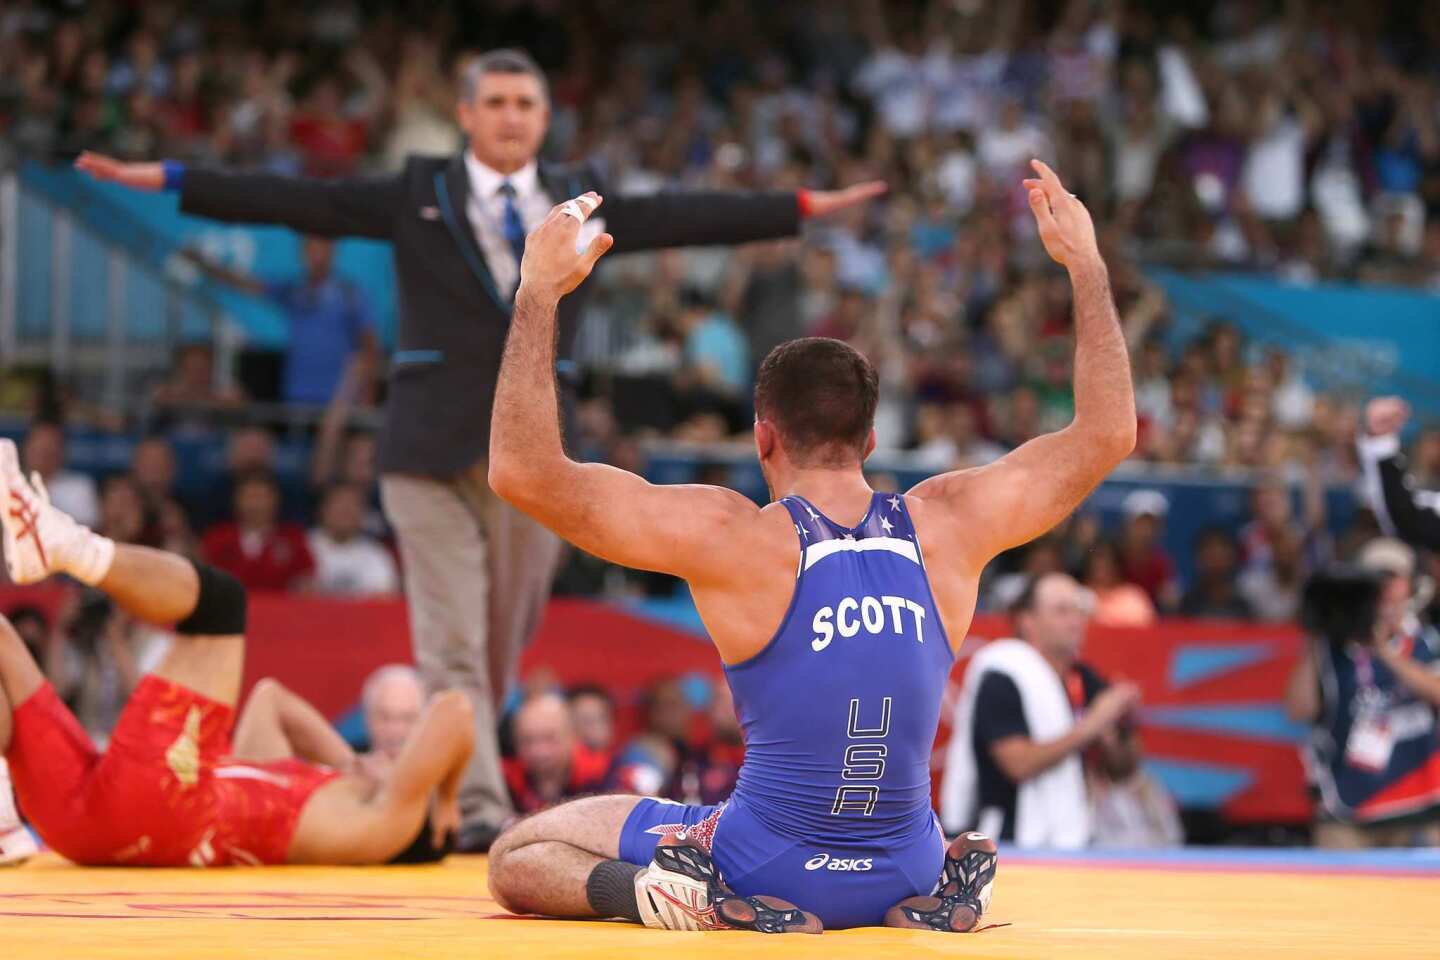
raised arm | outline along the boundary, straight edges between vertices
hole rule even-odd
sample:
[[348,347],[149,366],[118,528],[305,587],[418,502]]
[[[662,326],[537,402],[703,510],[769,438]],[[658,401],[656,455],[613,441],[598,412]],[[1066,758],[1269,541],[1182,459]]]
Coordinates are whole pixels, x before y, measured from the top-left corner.
[[249,273],[210,261],[202,252],[193,248],[186,248],[181,251],[181,255],[198,269],[202,274],[210,279],[254,296],[263,296],[265,292],[265,284]]
[[1440,491],[1417,490],[1408,474],[1398,435],[1409,416],[1409,406],[1398,397],[1382,397],[1369,401],[1365,413],[1364,433],[1357,441],[1359,457],[1364,477],[1367,497],[1384,531],[1413,545],[1440,550]]
[[757,514],[755,505],[737,493],[713,486],[656,486],[634,474],[601,463],[577,463],[566,456],[561,438],[555,376],[556,310],[560,298],[577,286],[614,242],[608,233],[597,236],[583,253],[575,250],[579,225],[602,201],[592,192],[555,208],[527,239],[515,305],[498,379],[490,437],[489,482],[495,493],[576,546],[611,562],[705,582],[708,572],[732,565],[743,546],[732,530]]
[[76,160],[76,168],[100,180],[143,191],[178,190],[182,212],[228,222],[284,225],[303,233],[327,237],[360,236],[388,239],[403,201],[403,186],[398,174],[330,180],[192,168],[173,162],[127,163],[86,151]]
[[948,473],[925,480],[910,491],[943,526],[948,526],[949,538],[977,570],[997,554],[1039,536],[1067,516],[1135,446],[1136,416],[1128,353],[1109,286],[1106,267],[1098,251],[1092,221],[1083,204],[1066,190],[1050,167],[1037,160],[1032,162],[1040,178],[1025,181],[1042,240],[1049,255],[1067,269],[1073,287],[1076,336],[1074,367],[1075,415],[1064,429],[1034,439],[999,460],[983,467]]
[[712,192],[665,191],[651,195],[613,198],[606,209],[607,229],[614,233],[617,253],[682,246],[728,245],[797,235],[802,219],[823,216],[868,200],[885,192],[886,186],[882,181],[872,181],[833,191]]

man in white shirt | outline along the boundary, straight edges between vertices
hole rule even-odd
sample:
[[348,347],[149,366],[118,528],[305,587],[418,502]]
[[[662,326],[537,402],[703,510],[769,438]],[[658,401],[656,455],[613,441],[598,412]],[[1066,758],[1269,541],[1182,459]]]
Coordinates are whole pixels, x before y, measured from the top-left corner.
[[320,526],[309,533],[308,543],[316,564],[314,587],[317,592],[331,595],[362,596],[394,593],[399,585],[395,561],[383,545],[362,531],[365,509],[364,498],[360,488],[340,483],[328,489],[320,506]]

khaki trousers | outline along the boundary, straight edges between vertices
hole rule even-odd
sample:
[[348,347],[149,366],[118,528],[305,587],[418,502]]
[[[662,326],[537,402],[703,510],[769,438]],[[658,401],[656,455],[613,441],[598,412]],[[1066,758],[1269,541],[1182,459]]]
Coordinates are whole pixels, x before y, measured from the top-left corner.
[[561,556],[561,540],[493,494],[489,488],[483,463],[447,481],[414,475],[388,474],[380,479],[383,508],[397,535],[405,576],[405,586],[414,654],[421,675],[429,690],[462,689],[475,706],[476,745],[461,791],[461,812],[466,822],[479,821],[495,825],[514,812],[501,769],[497,734],[498,710],[515,679],[519,656],[538,628]]

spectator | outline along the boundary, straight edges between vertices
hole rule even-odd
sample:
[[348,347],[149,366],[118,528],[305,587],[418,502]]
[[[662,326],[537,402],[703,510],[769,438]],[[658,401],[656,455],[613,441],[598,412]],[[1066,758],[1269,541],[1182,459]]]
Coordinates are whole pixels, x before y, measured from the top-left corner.
[[1272,561],[1269,566],[1245,571],[1239,578],[1239,593],[1254,616],[1261,620],[1273,622],[1294,622],[1299,615],[1301,594],[1305,573],[1305,563],[1299,538],[1292,532],[1286,532],[1272,543]]
[[709,712],[709,738],[697,753],[694,775],[684,784],[682,792],[686,803],[715,804],[724,802],[734,790],[745,753],[744,735],[737,716],[733,696],[727,683],[722,679],[712,685],[713,692]]
[[1103,540],[1096,543],[1085,559],[1084,584],[1094,597],[1093,622],[1103,626],[1140,627],[1153,625],[1157,618],[1156,610],[1147,593],[1138,586],[1123,579],[1119,548],[1111,541]]
[[202,551],[208,562],[234,575],[250,590],[297,590],[307,587],[316,566],[301,528],[280,522],[280,499],[278,486],[272,476],[264,473],[253,473],[244,476],[236,483],[234,497],[234,521],[222,524],[207,531],[202,542]]
[[691,716],[691,707],[678,678],[668,678],[655,683],[645,696],[645,728],[619,751],[610,778],[619,791],[678,800],[683,786],[683,774],[692,754],[689,743]]
[[586,685],[572,688],[568,694],[572,724],[579,742],[583,747],[605,758],[607,768],[615,746],[615,723],[613,698],[602,686]]
[[565,699],[555,694],[541,694],[529,698],[520,708],[515,717],[514,732],[517,756],[504,760],[505,777],[516,812],[523,815],[574,797],[600,790],[606,773],[602,757],[582,748],[576,739]]
[[1180,597],[1174,564],[1161,542],[1165,517],[1169,509],[1169,500],[1157,490],[1139,489],[1127,495],[1122,506],[1125,517],[1120,543],[1124,579],[1142,588],[1157,608],[1168,611],[1175,609]]
[[1440,845],[1439,786],[1419,772],[1433,766],[1440,751],[1434,733],[1440,712],[1440,683],[1435,669],[1440,660],[1440,637],[1433,627],[1422,624],[1413,613],[1415,560],[1412,550],[1398,541],[1378,538],[1360,553],[1360,575],[1316,576],[1305,588],[1306,624],[1311,633],[1292,672],[1286,691],[1286,709],[1293,720],[1311,725],[1313,734],[1303,753],[1318,799],[1315,811],[1314,840],[1318,847],[1338,849]]
[[398,577],[394,559],[385,547],[362,531],[365,509],[363,496],[359,488],[348,484],[335,484],[323,496],[319,511],[320,525],[308,535],[309,551],[315,562],[313,587],[317,593],[342,596],[364,596],[392,594],[398,590]]
[[130,477],[148,510],[158,512],[160,506],[176,496],[175,488],[177,472],[174,448],[165,436],[153,435],[144,438],[136,444],[131,460]]
[[1211,528],[1198,534],[1194,546],[1196,579],[1180,605],[1180,614],[1190,618],[1245,620],[1254,619],[1254,612],[1239,588],[1237,580],[1238,568],[1238,549],[1232,535],[1220,528]]
[[105,483],[100,503],[100,515],[94,530],[118,542],[145,545],[147,532],[144,505],[137,487],[129,477],[122,475],[111,476]]
[[191,259],[210,277],[248,293],[271,300],[285,315],[288,331],[281,398],[286,404],[323,406],[331,400],[352,360],[360,360],[361,381],[356,388],[363,394],[369,390],[368,378],[376,363],[378,344],[366,295],[356,284],[333,273],[334,240],[308,235],[301,241],[303,275],[295,278],[264,281],[237,270],[214,264],[191,252]]
[[361,700],[365,726],[369,741],[368,766],[381,779],[397,759],[425,704],[425,693],[417,671],[408,665],[388,664],[373,671],[363,684]]
[[162,421],[171,426],[180,428],[197,427],[202,430],[208,429],[208,424],[202,415],[214,410],[235,408],[244,401],[243,393],[232,386],[216,386],[215,364],[212,350],[209,344],[191,342],[177,348],[175,360],[169,376],[152,391],[151,401],[162,416]]
[[53,503],[84,525],[94,527],[99,519],[99,503],[94,480],[87,475],[66,469],[66,436],[63,428],[58,422],[38,421],[32,424],[24,439],[22,454],[22,460],[27,470],[39,474]]
[[979,650],[968,667],[958,703],[940,791],[942,821],[948,834],[970,829],[1024,847],[1085,847],[1092,838],[1083,755],[1093,745],[1098,745],[1099,762],[1117,777],[1128,777],[1139,764],[1139,749],[1129,716],[1139,702],[1139,691],[1132,683],[1111,684],[1079,659],[1087,622],[1087,603],[1082,587],[1066,574],[1051,574],[1032,580],[1012,610],[1019,639],[996,640]]

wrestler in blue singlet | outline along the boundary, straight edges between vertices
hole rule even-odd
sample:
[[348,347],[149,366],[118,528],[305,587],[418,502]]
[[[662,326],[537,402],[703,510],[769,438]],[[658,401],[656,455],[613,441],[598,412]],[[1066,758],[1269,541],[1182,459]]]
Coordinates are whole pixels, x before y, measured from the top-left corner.
[[943,692],[953,656],[930,589],[917,536],[902,496],[876,493],[860,525],[850,529],[831,521],[800,496],[782,498],[802,547],[791,605],[771,642],[751,659],[725,668],[745,735],[746,753],[736,789],[728,802],[717,806],[689,806],[643,799],[627,819],[621,838],[620,857],[641,866],[651,862],[658,839],[681,826],[714,829],[711,854],[726,883],[739,895],[763,894],[787,900],[819,916],[827,929],[881,924],[886,910],[908,896],[932,894],[944,860],[945,843],[932,809],[929,765]]

